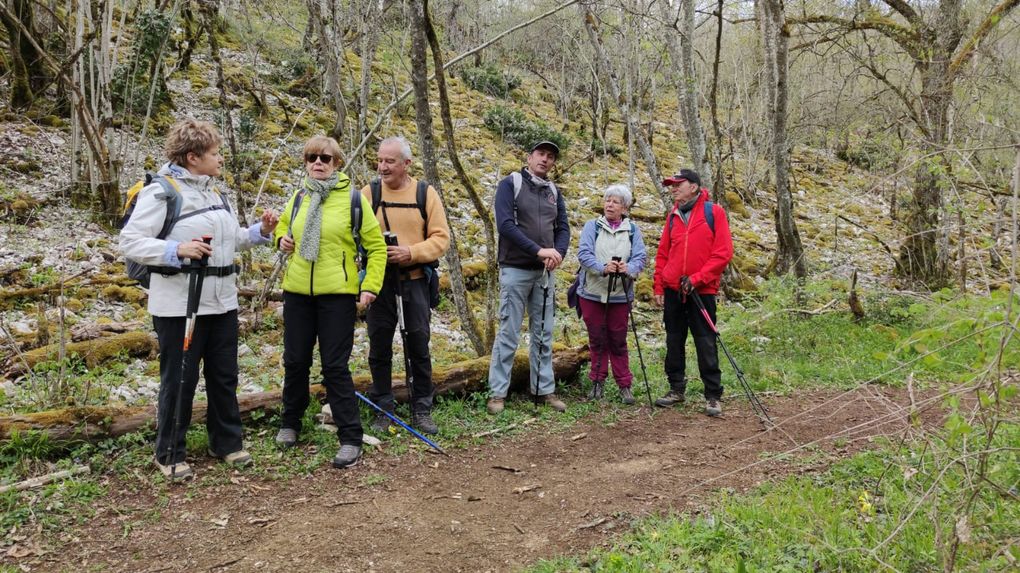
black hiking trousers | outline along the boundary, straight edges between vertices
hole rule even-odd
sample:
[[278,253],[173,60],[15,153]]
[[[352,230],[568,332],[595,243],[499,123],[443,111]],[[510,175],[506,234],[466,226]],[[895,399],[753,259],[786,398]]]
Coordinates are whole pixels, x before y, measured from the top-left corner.
[[[723,391],[716,336],[703,317],[692,295],[681,295],[677,290],[665,289],[663,319],[666,332],[666,343],[665,372],[671,388],[684,393],[686,389],[686,363],[685,346],[689,329],[694,341],[700,377],[704,385],[704,395],[707,400],[722,398]],[[701,294],[700,297],[714,324],[716,321],[716,296]]]
[[[206,421],[209,449],[219,457],[242,450],[242,423],[237,402],[238,368],[237,360],[238,342],[238,327],[237,310],[221,314],[197,316],[189,351],[187,369],[181,382],[185,317],[153,317],[154,328],[158,337],[161,381],[158,400],[156,454],[158,461],[165,465],[184,461],[186,454],[186,436],[192,417],[192,405],[199,377],[199,362],[201,361],[208,403]],[[182,392],[176,444],[169,446],[174,426],[174,411],[177,395]]]
[[[430,306],[429,280],[423,277],[416,279],[404,279],[402,283],[404,317],[407,336],[405,352],[411,363],[414,401],[412,408],[413,413],[428,413],[432,410],[434,389],[432,377],[432,366],[429,348],[431,311]],[[367,332],[370,340],[369,361],[373,382],[369,397],[387,412],[394,412],[395,401],[392,391],[392,365],[394,337],[398,328],[396,297],[396,275],[389,273],[378,296],[367,312]]]
[[363,437],[357,398],[349,364],[353,346],[356,311],[356,296],[351,294],[316,295],[311,296],[284,291],[284,356],[285,377],[282,395],[283,407],[281,427],[293,429],[300,432],[304,415],[310,402],[309,387],[314,348],[317,340],[320,354],[322,381],[341,445],[361,446]]

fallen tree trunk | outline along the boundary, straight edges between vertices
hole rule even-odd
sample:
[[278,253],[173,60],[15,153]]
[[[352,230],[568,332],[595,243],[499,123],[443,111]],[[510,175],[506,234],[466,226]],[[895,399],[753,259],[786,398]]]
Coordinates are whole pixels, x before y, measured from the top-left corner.
[[[136,331],[87,341],[66,343],[65,356],[70,357],[76,355],[81,357],[89,369],[124,352],[132,356],[150,356],[158,350],[158,344],[154,336],[147,332]],[[12,357],[9,361],[6,377],[12,377],[20,375],[41,362],[58,359],[61,345],[57,343],[25,352],[19,357]]]
[[[126,406],[81,407],[10,416],[0,417],[0,439],[6,439],[16,432],[34,431],[47,434],[50,440],[58,442],[77,441],[96,441],[155,427],[155,405],[131,407]],[[460,395],[485,389],[490,357],[486,356],[445,366],[434,367],[433,376],[437,394]],[[586,346],[554,349],[554,375],[557,380],[573,382],[581,367],[589,358]],[[247,417],[253,412],[277,407],[281,400],[281,389],[241,395],[237,398],[242,416]],[[529,357],[526,349],[516,353],[510,388],[526,391],[529,378]],[[194,403],[192,424],[204,422],[206,415],[206,401]],[[397,402],[407,402],[407,392],[402,379],[394,377],[394,392]],[[367,392],[372,382],[369,375],[359,375],[354,378],[356,390]],[[324,398],[325,389],[316,383],[310,390],[315,399]]]

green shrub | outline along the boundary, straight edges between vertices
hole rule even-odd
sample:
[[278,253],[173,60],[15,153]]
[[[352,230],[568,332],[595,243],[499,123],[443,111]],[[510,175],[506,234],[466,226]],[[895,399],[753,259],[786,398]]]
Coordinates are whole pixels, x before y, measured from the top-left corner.
[[485,126],[493,132],[499,135],[505,140],[526,149],[537,141],[550,141],[556,144],[561,151],[567,148],[570,140],[568,136],[549,127],[545,123],[535,120],[529,120],[524,113],[514,108],[502,106],[494,106],[485,112],[483,118]]
[[465,67],[460,69],[460,77],[474,90],[500,98],[507,99],[512,91],[521,85],[521,80],[519,76],[499,69],[491,65],[480,67]]

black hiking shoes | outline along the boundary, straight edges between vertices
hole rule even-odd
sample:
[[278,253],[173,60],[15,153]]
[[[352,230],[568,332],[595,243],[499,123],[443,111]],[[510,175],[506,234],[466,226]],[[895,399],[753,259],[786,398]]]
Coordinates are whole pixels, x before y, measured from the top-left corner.
[[438,433],[438,426],[431,417],[430,412],[422,412],[418,413],[414,413],[412,417],[412,425],[425,434],[434,435]]
[[385,435],[392,423],[389,417],[380,412],[376,412],[375,416],[370,426],[371,431],[377,434]]
[[636,401],[630,387],[625,388],[620,388],[619,392],[622,403],[626,405],[633,405]]
[[656,400],[654,405],[661,407],[670,407],[679,404],[683,404],[685,401],[685,395],[682,391],[671,389],[663,397]]

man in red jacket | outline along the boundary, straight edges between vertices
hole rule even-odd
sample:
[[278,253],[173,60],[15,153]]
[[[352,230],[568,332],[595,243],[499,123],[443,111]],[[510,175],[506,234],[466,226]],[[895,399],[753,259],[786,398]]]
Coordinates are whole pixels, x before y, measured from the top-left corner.
[[703,382],[707,416],[719,416],[722,412],[719,401],[723,392],[715,335],[702,316],[691,295],[692,291],[698,293],[712,320],[716,322],[716,296],[723,271],[733,256],[733,248],[726,213],[720,206],[709,201],[707,189],[701,188],[699,175],[694,170],[685,169],[661,182],[672,191],[674,202],[661,235],[656,257],[654,276],[654,294],[656,305],[664,307],[663,318],[666,331],[666,345],[665,370],[670,387],[666,395],[656,401],[656,406],[667,407],[685,402],[686,381],[685,372],[685,348],[688,328],[694,339],[700,376]]

